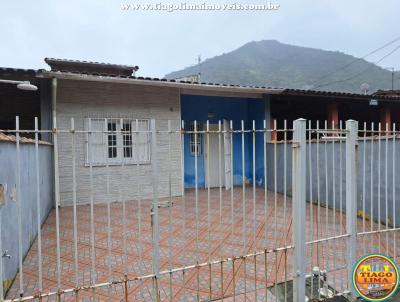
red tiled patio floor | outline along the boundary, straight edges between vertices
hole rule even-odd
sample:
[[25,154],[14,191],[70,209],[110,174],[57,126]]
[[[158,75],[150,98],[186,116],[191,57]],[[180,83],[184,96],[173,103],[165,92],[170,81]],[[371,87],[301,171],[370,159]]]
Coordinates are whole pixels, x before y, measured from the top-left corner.
[[[173,207],[159,208],[160,220],[160,265],[162,270],[190,265],[203,262],[275,248],[291,244],[292,211],[290,196],[284,203],[284,195],[268,192],[266,209],[263,189],[257,188],[254,209],[252,188],[246,187],[244,214],[242,189],[234,187],[233,222],[231,218],[232,209],[231,192],[223,190],[221,202],[218,189],[211,189],[209,205],[207,190],[199,190],[196,216],[196,199],[194,190],[187,190],[184,199],[180,197],[173,198]],[[90,284],[93,270],[96,284],[108,281],[110,263],[112,280],[120,280],[126,275],[131,278],[152,273],[152,241],[150,212],[151,200],[142,200],[140,204],[136,201],[126,201],[126,235],[124,241],[123,206],[121,202],[111,204],[111,246],[108,245],[107,224],[107,204],[97,204],[94,207],[95,250],[95,268],[91,265],[91,242],[90,205],[82,205],[77,207],[78,251],[78,272],[74,270],[73,207],[60,208],[60,269],[61,289],[67,289]],[[264,256],[235,260],[235,267],[229,262],[224,263],[222,269],[220,264],[187,270],[161,276],[159,281],[162,300],[189,301],[220,299],[222,292],[227,296],[237,295],[237,301],[243,299],[245,290],[249,301],[264,300],[265,284],[271,286],[276,281],[280,282],[291,279],[292,250],[268,253],[266,267]],[[329,270],[328,282],[339,290],[346,289],[346,250],[345,239],[339,239],[308,246],[306,264],[309,272],[315,266]],[[55,213],[53,209],[42,228],[43,292],[57,291],[57,261]],[[36,240],[25,258],[23,266],[24,297],[38,292],[38,245]],[[345,216],[330,209],[320,208],[319,235],[323,237],[344,234]],[[94,291],[79,290],[78,300],[115,301],[124,301],[124,285],[120,284]],[[151,280],[129,282],[127,291],[129,301],[151,301],[153,292]],[[307,242],[318,237],[317,206],[312,206],[313,217],[311,224],[310,205],[307,203]],[[375,233],[367,238],[367,252],[380,248],[384,252],[386,248],[385,234],[381,236],[379,245],[379,236]],[[18,297],[20,283],[18,275],[6,298]],[[61,295],[61,301],[75,301],[74,294]],[[359,243],[359,254],[363,253],[363,245]],[[393,256],[393,244],[389,248],[389,254]],[[273,295],[269,292],[268,300],[274,300]],[[393,234],[389,233],[389,238],[392,243]],[[54,296],[43,300],[55,300]]]

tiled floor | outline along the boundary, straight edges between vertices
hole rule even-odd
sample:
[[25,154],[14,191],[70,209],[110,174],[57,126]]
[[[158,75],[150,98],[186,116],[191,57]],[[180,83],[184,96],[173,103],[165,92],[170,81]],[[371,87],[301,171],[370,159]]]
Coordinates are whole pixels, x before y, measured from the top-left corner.
[[[218,188],[211,190],[209,203],[207,190],[199,190],[197,203],[194,190],[187,190],[184,198],[174,198],[172,207],[160,208],[160,268],[165,270],[223,258],[236,256],[292,244],[291,198],[269,192],[265,198],[263,189],[257,188],[255,201],[251,187],[246,188],[244,208],[242,188],[235,188],[232,203],[230,191],[222,191],[221,200]],[[108,210],[106,204],[94,205],[94,253],[92,253],[90,211],[90,205],[77,206],[77,231],[78,271],[75,267],[73,209],[68,207],[60,208],[60,274],[61,290],[90,284],[92,278],[97,283],[122,279],[126,275],[131,278],[152,273],[151,200],[140,201],[126,201],[124,226],[123,203],[111,203],[111,239],[107,233]],[[235,294],[238,302],[244,298],[243,292],[247,292],[246,299],[250,301],[263,301],[265,294],[265,285],[272,286],[275,281],[280,282],[291,279],[292,250],[267,253],[266,261],[264,255],[242,259],[217,264],[162,275],[159,280],[161,299],[167,301],[201,301],[218,300],[223,293],[230,302]],[[332,271],[328,275],[329,284],[341,291],[346,287],[346,272],[343,268],[346,264],[346,247],[344,238],[308,246],[306,264],[309,272],[315,266]],[[50,213],[42,229],[43,292],[56,291],[58,278],[55,210]],[[320,207],[320,219],[318,224],[318,211],[316,205],[307,204],[307,241],[317,238],[317,232],[322,237],[344,234],[345,216],[336,211]],[[36,240],[25,259],[23,267],[24,297],[38,292],[38,246]],[[124,283],[109,287],[93,290],[79,290],[78,301],[94,300],[99,301],[125,301]],[[153,293],[152,279],[128,282],[126,293],[129,301],[151,301]],[[367,238],[367,252],[371,252],[371,246],[385,250],[386,235],[382,235],[380,246],[378,235]],[[20,284],[18,276],[8,293],[8,298],[18,297]],[[61,295],[61,301],[76,301],[75,293]],[[273,300],[274,288],[267,291],[269,301]],[[43,300],[55,300],[54,296]],[[390,243],[394,236],[390,232]],[[390,244],[389,253],[394,251]],[[359,253],[363,252],[361,243]]]

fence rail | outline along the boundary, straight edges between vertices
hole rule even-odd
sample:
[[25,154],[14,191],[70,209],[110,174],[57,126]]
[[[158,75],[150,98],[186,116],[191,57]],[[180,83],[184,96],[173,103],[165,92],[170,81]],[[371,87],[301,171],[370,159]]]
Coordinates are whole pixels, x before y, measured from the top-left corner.
[[[18,273],[12,285],[1,281],[0,294],[8,301],[88,299],[103,301],[184,301],[245,300],[250,297],[256,301],[303,301],[302,297],[324,299],[336,295],[354,296],[349,279],[354,262],[361,252],[382,251],[397,260],[398,212],[396,205],[396,161],[398,137],[395,126],[375,129],[364,124],[360,131],[355,121],[330,125],[297,120],[290,129],[286,120],[282,129],[267,127],[266,121],[177,121],[125,118],[63,118],[53,121],[54,129],[39,130],[36,118],[34,130],[20,130],[18,117],[15,130],[0,130],[4,134],[15,134],[16,152],[16,180],[7,187],[15,187],[14,203],[6,195],[5,202],[17,208],[18,240]],[[20,143],[33,143],[37,147],[44,137],[50,137],[54,152],[54,206],[42,227],[43,213],[37,212],[37,238],[28,252],[24,254],[22,228],[25,218],[20,210],[27,196],[22,196],[21,177],[27,177],[34,183],[37,206],[41,204],[39,176],[53,171],[42,171],[38,164],[34,174],[25,175],[21,160]],[[2,258],[0,269],[1,276],[8,259]],[[0,225],[1,234],[7,233],[7,225]],[[38,152],[36,147],[34,161],[38,163]]]

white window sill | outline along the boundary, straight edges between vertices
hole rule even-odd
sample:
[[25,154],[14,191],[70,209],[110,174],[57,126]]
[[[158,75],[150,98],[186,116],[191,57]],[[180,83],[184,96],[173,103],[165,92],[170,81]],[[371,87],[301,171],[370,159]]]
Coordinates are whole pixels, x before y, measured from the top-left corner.
[[[123,166],[131,165],[129,166],[136,165],[150,165],[151,163],[151,161],[142,162],[136,163],[138,162],[129,161],[127,162],[123,162],[125,163],[119,162],[108,162],[107,164],[105,163],[94,163],[93,162],[92,167],[106,167],[107,165],[110,166]],[[85,163],[84,167],[90,167],[90,165],[89,163]]]

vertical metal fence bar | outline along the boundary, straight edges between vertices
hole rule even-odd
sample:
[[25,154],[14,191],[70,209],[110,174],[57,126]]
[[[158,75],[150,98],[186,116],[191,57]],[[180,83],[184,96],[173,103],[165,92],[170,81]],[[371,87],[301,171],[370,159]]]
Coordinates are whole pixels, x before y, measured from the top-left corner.
[[264,131],[263,132],[263,146],[264,166],[264,248],[267,248],[268,240],[267,218],[268,216],[268,184],[267,179],[268,181],[267,172],[267,122],[265,119],[263,122]]
[[232,255],[233,255],[235,250],[234,249],[235,244],[234,231],[235,212],[234,205],[234,185],[233,180],[234,182],[233,171],[233,149],[234,151],[233,144],[233,134],[234,136],[233,127],[233,122],[234,121],[230,120],[230,154],[230,175],[231,183],[230,188],[231,188],[230,192],[231,206],[231,239]]
[[[277,166],[277,141],[278,137],[277,126],[277,121],[275,118],[274,123],[274,132],[275,136],[274,141],[274,248],[276,249],[278,248],[277,231],[278,222],[277,219],[277,197],[278,199],[277,185],[278,181],[277,172],[278,167]],[[273,254],[275,254],[275,270],[274,291],[276,297],[277,295],[277,281],[278,269],[277,262],[278,264],[277,257],[277,251]]]
[[[75,280],[75,284],[77,288],[79,284],[79,277],[78,254],[78,244],[77,221],[77,209],[76,174],[76,144],[75,123],[74,118],[71,118],[71,142],[72,164],[71,162],[72,170],[72,188],[73,210],[73,230],[74,258]],[[77,298],[77,292],[76,295]]]
[[[320,139],[320,133],[319,120],[317,120],[316,131],[317,136],[316,139],[316,148],[317,156],[316,154],[317,168],[317,223],[316,221],[317,229],[317,240],[318,240],[322,237],[321,230],[321,201],[320,180],[320,169],[321,165],[320,164],[320,147],[319,143]],[[317,247],[317,256],[318,278],[318,289],[322,288],[321,287],[321,280],[320,259],[321,252],[320,249],[320,243],[318,242],[316,243]],[[319,289],[318,292],[318,299],[321,299],[321,295]]]
[[218,124],[218,168],[219,190],[219,225],[220,247],[220,255],[221,261],[223,258],[223,244],[224,240],[223,223],[222,213],[223,209],[222,198],[222,137],[221,139],[222,133],[221,122],[219,119]]
[[[284,154],[283,155],[284,160],[283,177],[283,187],[284,199],[283,212],[284,210],[283,217],[283,223],[285,224],[284,231],[284,243],[285,249],[288,245],[287,240],[287,233],[289,232],[289,228],[286,226],[287,218],[287,120],[284,120],[284,127],[283,140],[284,138],[283,150]],[[284,274],[284,292],[285,302],[286,302],[287,291],[288,287],[287,280],[287,276],[286,257],[285,257]],[[286,249],[285,251],[285,256],[286,256]],[[306,150],[306,146],[305,144],[305,148]],[[304,227],[306,227],[305,224]]]
[[[330,236],[336,236],[336,183],[335,162],[336,164],[335,157],[336,153],[335,144],[335,139],[333,139],[332,142],[332,156],[331,154],[332,162],[332,198],[333,210],[332,216],[333,234]],[[333,266],[333,270],[336,270],[336,259],[335,255],[333,255],[332,260]],[[333,248],[334,252],[337,248],[336,241],[335,239],[332,243]],[[336,284],[336,275],[337,274],[333,273],[333,284]],[[332,129],[336,129],[336,125],[334,121],[332,121],[331,127]],[[338,136],[341,134],[337,133],[332,134]]]
[[211,202],[210,193],[211,195],[210,186],[210,174],[211,176],[210,169],[210,133],[209,120],[207,120],[206,125],[206,130],[207,148],[206,161],[207,168],[206,166],[207,172],[207,237],[208,261],[212,260],[211,259],[211,215]]
[[[182,203],[182,214],[183,220],[182,235],[184,247],[187,245],[187,241],[186,222],[186,208],[185,187],[185,162],[184,164],[185,156],[184,154],[185,150],[185,123],[182,119],[181,124],[181,151],[180,149],[181,155],[181,175],[182,181],[181,179]],[[184,258],[182,261],[183,266],[186,264]],[[190,149],[190,144],[189,147]]]
[[[170,271],[172,268],[172,247],[173,243],[172,230],[172,179],[171,172],[172,168],[171,147],[171,139],[172,133],[171,122],[169,119],[167,123],[168,131],[168,186],[168,195],[169,199],[168,212],[168,239],[169,237],[168,244],[168,267]],[[169,273],[169,296],[171,302],[172,300],[173,295],[172,288],[172,273]]]
[[247,264],[246,259],[248,258],[244,257],[243,258],[243,262],[242,260],[243,266],[244,282],[244,301],[246,302],[247,300]]
[[246,215],[245,186],[246,179],[245,178],[245,133],[244,122],[242,119],[241,124],[241,157],[242,177],[242,225],[243,231],[242,229],[243,235],[243,252],[245,255],[246,251],[246,242],[247,244],[246,237],[246,228],[247,230],[246,221]]
[[197,264],[196,269],[196,284],[197,282],[196,287],[196,301],[199,302],[200,302],[200,268]]
[[[58,133],[56,117],[53,117],[53,144],[54,168],[54,175],[55,183],[54,181],[55,201],[55,205],[56,227],[56,246],[57,268],[57,287],[59,291],[61,288],[61,272],[60,239],[60,220],[59,216],[60,196],[59,174],[58,159]],[[22,260],[21,263],[22,266]]]
[[[340,195],[339,206],[340,210],[339,215],[340,235],[344,233],[343,230],[343,158],[343,153],[342,149],[343,145],[342,140],[339,140],[339,164],[340,168],[339,179],[340,184],[339,185]],[[341,277],[340,289],[343,290],[344,288],[344,282],[345,278]],[[343,125],[342,120],[340,120],[339,125],[339,129],[342,134],[343,132]],[[340,239],[340,243],[344,243],[344,239]],[[343,252],[342,254],[343,258],[344,258]],[[341,245],[342,246],[345,244]]]
[[220,291],[221,298],[221,302],[225,301],[224,300],[224,273],[223,266],[224,264],[221,260],[220,266],[221,280],[220,287],[221,293]]
[[357,255],[357,237],[357,181],[356,177],[357,169],[357,140],[358,122],[349,119],[346,123],[346,196],[346,230],[349,235],[347,257],[348,290],[349,290],[354,298],[356,297],[355,291],[352,285],[352,271]]
[[257,257],[255,254],[253,259],[254,263],[254,269],[253,267],[254,271],[254,300],[255,302],[258,301],[258,296],[257,279]]
[[[126,205],[126,200],[123,186],[119,186],[119,197],[122,202],[122,224],[123,228],[122,232],[123,246],[123,259],[124,269],[125,281],[127,277],[128,256],[127,253],[127,228]],[[123,147],[124,142],[122,142],[122,146],[121,163],[121,168],[120,179],[122,184],[125,177],[124,173],[125,171],[125,162],[124,145]],[[120,118],[119,123],[119,127],[117,127],[116,131],[117,135],[119,134],[123,138],[125,134],[124,124],[124,120]],[[125,296],[128,294],[125,292]],[[126,281],[124,285],[126,286]],[[117,144],[118,146],[118,141]]]
[[253,156],[252,163],[253,184],[253,250],[255,251],[257,250],[256,235],[256,167],[256,137],[256,129],[255,120],[253,120],[252,129],[252,158]]
[[[143,244],[144,240],[142,240],[142,201],[141,180],[140,176],[141,172],[138,148],[139,138],[139,121],[137,118],[135,121],[135,142],[136,146],[134,150],[136,158],[136,174],[137,190],[136,188],[137,193],[138,213],[138,238],[139,250],[138,248],[139,256],[139,270],[141,275],[145,269],[143,262]],[[143,289],[143,282],[141,279],[140,284],[140,295],[144,300]],[[145,136],[150,137],[149,132]],[[110,259],[111,257],[111,249],[110,251]],[[111,228],[110,231],[111,233]]]
[[[372,233],[373,229],[374,219],[373,220],[374,214],[373,216],[374,202],[373,192],[374,180],[374,130],[374,124],[372,121],[371,126],[371,159],[370,164],[371,168],[370,181],[370,194],[371,198],[370,203],[370,218],[371,216],[370,223],[370,230]],[[370,240],[371,244],[371,252],[373,252],[374,246],[374,240]],[[375,235],[370,235],[371,238]]]
[[294,250],[293,267],[294,271],[293,290],[293,301],[296,302],[304,301],[305,297],[305,269],[306,245],[305,232],[306,214],[305,210],[306,206],[306,127],[306,121],[303,119],[294,120],[293,147],[292,165],[293,203],[293,238]]
[[[362,228],[364,233],[367,230],[365,228],[366,226],[366,207],[365,209],[366,203],[366,135],[367,131],[366,126],[366,122],[364,122],[363,146],[363,162],[362,183],[362,204],[363,218],[362,222],[363,224]],[[365,233],[363,236],[363,253],[366,254],[366,238]]]
[[[310,241],[314,241],[314,220],[313,191],[313,186],[312,179],[313,181],[312,165],[313,161],[312,154],[312,122],[310,119],[308,128],[308,138],[309,142],[308,147],[308,151],[309,159],[308,157],[309,167],[309,198],[310,218]],[[310,250],[310,257],[311,261],[310,262],[311,266],[310,269],[312,270],[313,266],[314,252],[313,254],[314,246],[315,243],[311,245]],[[311,282],[311,284],[310,299],[313,300],[314,282]]]
[[[34,118],[35,132],[35,159],[36,181],[36,192],[37,222],[37,231],[38,253],[38,288],[39,292],[41,293],[43,289],[42,263],[42,245],[41,222],[41,218],[40,195],[40,173],[39,150],[39,133],[38,118],[36,117]],[[0,252],[2,252],[1,247]],[[2,278],[0,278],[1,280],[2,282]],[[0,235],[1,237],[1,232]]]
[[284,253],[284,262],[285,278],[285,284],[284,297],[284,301],[287,302],[288,291],[287,280],[287,270],[288,272],[287,265],[287,249],[285,246]]
[[[93,286],[96,282],[96,274],[95,251],[95,240],[94,217],[94,203],[93,180],[93,163],[92,134],[92,130],[91,119],[89,119],[88,127],[89,133],[88,132],[89,153],[88,151],[89,157],[89,171],[90,193],[90,232],[91,254],[91,283]],[[95,288],[93,288],[92,293],[92,298],[95,299]]]
[[275,272],[274,289],[274,294],[276,298],[278,295],[278,284],[277,286],[278,282],[278,252],[276,249],[273,253],[273,254],[275,257]]
[[[107,236],[108,266],[107,264],[108,270],[108,280],[111,284],[112,278],[112,239],[111,234],[112,236],[111,213],[111,207],[110,184],[110,176],[108,148],[107,148],[105,153],[106,177],[106,183],[107,205]],[[107,117],[104,121],[104,136],[105,142],[108,142],[108,134],[109,136],[108,127],[108,120]],[[110,302],[112,299],[111,286],[108,286],[108,296]],[[139,245],[140,247],[140,242]]]
[[[278,199],[277,192],[277,168],[278,170],[277,163],[277,138],[276,136],[274,139],[274,248],[278,248],[277,235],[277,197]],[[274,132],[277,137],[277,120],[275,118],[274,123]]]
[[24,281],[23,264],[22,231],[22,205],[21,182],[21,178],[20,173],[21,175],[20,158],[20,136],[19,119],[19,116],[16,117],[16,194],[16,198],[18,210],[18,245],[19,267],[19,293],[22,298],[24,291]]
[[267,248],[265,248],[264,251],[264,277],[265,281],[264,296],[264,302],[267,302],[268,300],[268,259]]
[[[0,301],[3,302],[4,300],[4,296],[3,277],[4,279],[3,272],[3,257],[1,257],[0,258]],[[2,208],[4,207],[5,203],[5,198],[4,200],[1,204],[0,202],[0,248],[1,256],[2,256],[3,252],[2,241],[2,215],[3,213]]]
[[389,225],[388,218],[389,220],[388,209],[388,186],[389,188],[388,181],[388,146],[389,126],[387,122],[386,124],[385,137],[385,218],[386,230],[385,234],[386,240],[386,255],[389,255],[389,233],[387,230],[389,229]]
[[264,120],[263,123],[263,129],[264,127],[263,134],[263,145],[264,171],[264,222],[263,220],[264,228],[264,238],[265,242],[264,244],[264,248],[267,248],[268,240],[267,218],[268,216],[268,201],[267,174],[267,145],[267,135],[266,120]]
[[186,298],[186,294],[187,292],[185,278],[185,269],[183,269],[182,272],[182,278],[183,294],[183,299],[185,302]]
[[[172,268],[172,247],[173,243],[172,230],[172,184],[171,171],[172,167],[171,150],[171,134],[172,136],[171,122],[169,119],[167,123],[168,131],[168,165],[167,163],[168,169],[168,194],[169,198],[168,215],[168,234],[169,238],[168,243],[168,266],[171,271]],[[171,277],[170,279],[170,291],[171,289]]]
[[157,139],[156,124],[154,119],[150,120],[151,138],[151,149],[152,175],[152,194],[152,239],[153,243],[152,258],[152,269],[155,276],[154,281],[154,296],[153,298],[155,302],[159,302],[160,300],[159,286],[160,262],[160,238],[158,202],[158,183],[159,185],[158,177],[159,177],[157,149]]
[[[396,138],[396,125],[397,124],[393,123],[393,132],[392,153],[392,162],[393,166],[392,183],[392,198],[393,218],[393,228],[397,228],[396,221],[396,185],[395,187],[396,181],[396,162],[395,158]],[[397,253],[396,248],[396,231],[393,231],[393,258],[396,262]]]
[[172,302],[173,300],[173,293],[172,282],[173,284],[172,277],[173,279],[172,274],[173,274],[171,270],[168,275],[169,275],[169,301]]
[[194,124],[194,140],[195,148],[194,147],[195,154],[195,214],[196,234],[196,261],[198,264],[199,260],[199,216],[198,209],[199,211],[198,204],[198,153],[200,152],[198,149],[198,135],[197,122],[195,119]]
[[233,258],[232,261],[232,288],[233,302],[237,301],[236,300],[236,286],[235,269],[235,258]]
[[209,301],[212,301],[212,270],[211,263],[209,263],[208,268],[209,268],[208,273],[209,271],[208,281],[209,279],[209,289],[208,287],[209,291]]
[[381,158],[382,160],[381,153],[381,134],[382,130],[381,123],[379,123],[378,126],[378,252],[381,253]]
[[[328,155],[327,151],[328,143],[327,136],[329,135],[327,131],[328,129],[328,122],[329,121],[325,120],[325,132],[324,137],[325,135],[324,148],[324,156],[325,178],[325,238],[329,238],[330,237],[329,232],[329,189],[328,168]],[[325,273],[326,282],[324,282],[324,286],[325,292],[326,294],[328,291],[327,283],[329,267],[329,258],[330,243],[327,239],[324,245],[325,247],[325,265],[326,275]]]

